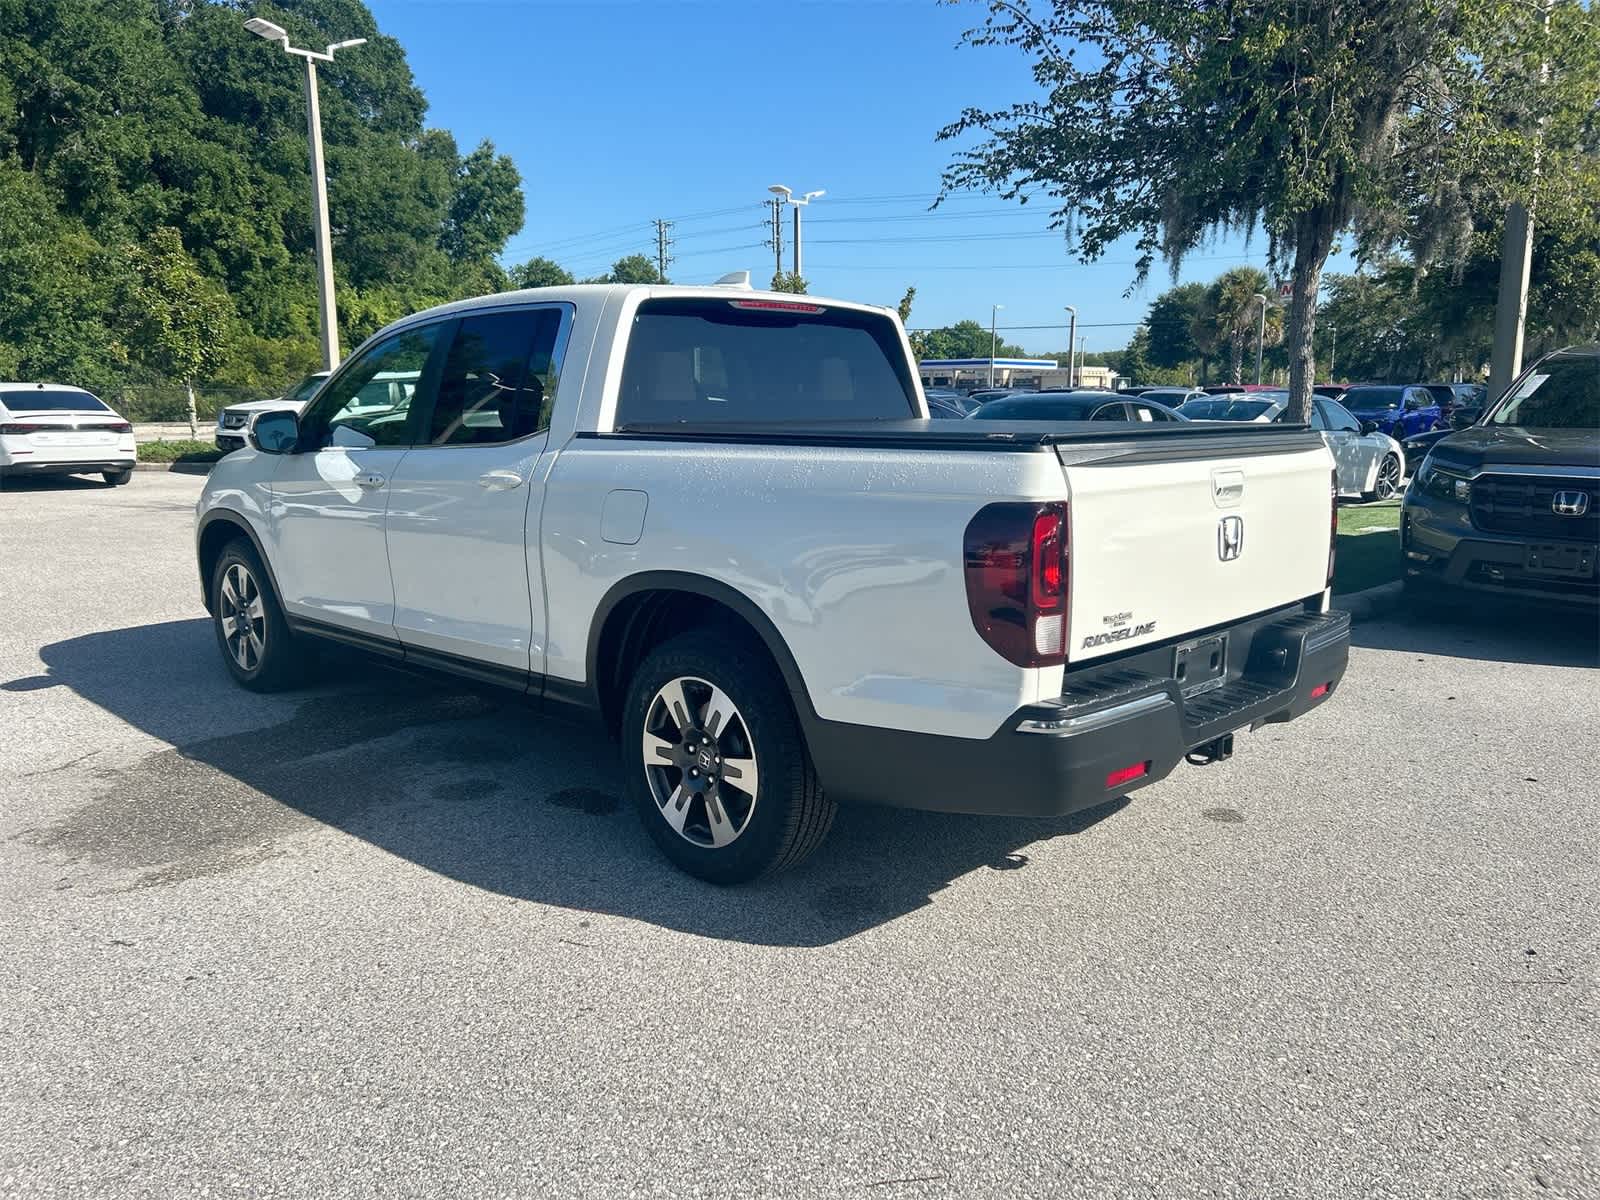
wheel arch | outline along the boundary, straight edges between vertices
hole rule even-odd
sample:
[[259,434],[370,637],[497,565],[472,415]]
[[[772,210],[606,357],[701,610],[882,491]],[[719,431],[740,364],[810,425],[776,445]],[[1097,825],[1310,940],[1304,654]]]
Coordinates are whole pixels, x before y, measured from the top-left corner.
[[232,509],[218,508],[208,512],[200,519],[196,542],[197,564],[204,608],[210,613],[212,607],[211,578],[217,560],[228,543],[242,536],[250,542],[268,577],[275,594],[281,599],[282,595],[269,558],[260,539],[246,517]]
[[721,622],[745,628],[759,640],[781,675],[804,725],[816,716],[797,661],[769,616],[744,594],[726,583],[685,572],[649,571],[628,577],[613,585],[597,606],[591,626],[587,654],[587,700],[597,707],[608,729],[617,730],[631,672],[654,645],[688,629]]

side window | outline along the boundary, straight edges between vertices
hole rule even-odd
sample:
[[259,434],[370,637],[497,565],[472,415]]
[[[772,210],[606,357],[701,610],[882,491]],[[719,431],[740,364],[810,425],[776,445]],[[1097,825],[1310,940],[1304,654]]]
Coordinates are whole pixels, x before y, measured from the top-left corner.
[[1122,402],[1118,401],[1105,404],[1095,411],[1090,419],[1096,421],[1122,421],[1127,419]]
[[1344,407],[1336,402],[1324,400],[1320,403],[1319,407],[1323,408],[1329,429],[1336,431],[1346,431],[1359,434],[1361,430],[1361,425]]
[[[1328,431],[1334,428],[1328,417],[1324,400],[1314,397],[1310,422],[1311,429],[1319,431]],[[1286,418],[1287,408],[1277,419],[1282,420]]]
[[432,446],[497,444],[517,440],[546,429],[554,397],[554,350],[562,319],[558,308],[483,313],[461,319],[443,366],[426,438],[420,440]]
[[376,345],[348,364],[320,393],[302,423],[302,448],[318,449],[333,445],[361,448],[410,445],[410,408],[439,333],[439,325],[431,325],[397,334]]

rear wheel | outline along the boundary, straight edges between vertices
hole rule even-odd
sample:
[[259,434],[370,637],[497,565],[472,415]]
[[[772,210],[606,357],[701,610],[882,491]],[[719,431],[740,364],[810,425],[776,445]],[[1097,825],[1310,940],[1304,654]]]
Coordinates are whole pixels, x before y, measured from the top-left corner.
[[115,486],[127,485],[133,477],[133,471],[130,467],[120,470],[115,470],[102,472],[102,477],[108,485]]
[[634,676],[624,711],[622,737],[630,790],[646,829],[662,852],[684,871],[716,884],[738,884],[796,864],[814,850],[830,828],[835,808],[822,792],[786,687],[762,647],[742,632],[706,629],[676,637],[651,653]]
[[242,538],[229,542],[213,567],[211,599],[215,633],[227,667],[236,681],[250,690],[268,692],[295,686],[304,676],[309,654],[290,630],[268,576],[253,546]]

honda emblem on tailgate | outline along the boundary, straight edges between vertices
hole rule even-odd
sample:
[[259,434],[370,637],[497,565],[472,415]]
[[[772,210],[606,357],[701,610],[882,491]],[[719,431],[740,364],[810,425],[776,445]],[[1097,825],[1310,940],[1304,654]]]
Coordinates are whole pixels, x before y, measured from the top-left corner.
[[1552,501],[1552,511],[1558,515],[1578,517],[1586,514],[1589,508],[1590,498],[1586,492],[1571,490],[1555,491]]
[[1229,561],[1238,559],[1242,551],[1243,533],[1242,517],[1231,515],[1220,518],[1218,530],[1218,556],[1221,561]]

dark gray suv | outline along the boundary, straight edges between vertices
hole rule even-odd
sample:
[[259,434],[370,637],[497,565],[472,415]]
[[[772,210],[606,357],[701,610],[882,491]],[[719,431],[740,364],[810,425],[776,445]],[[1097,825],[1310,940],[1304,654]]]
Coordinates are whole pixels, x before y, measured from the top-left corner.
[[1405,583],[1409,593],[1430,593],[1444,588],[1585,606],[1600,606],[1597,548],[1600,544],[1600,346],[1565,349],[1540,359],[1475,424],[1437,441],[1415,472],[1405,498],[1400,529]]

